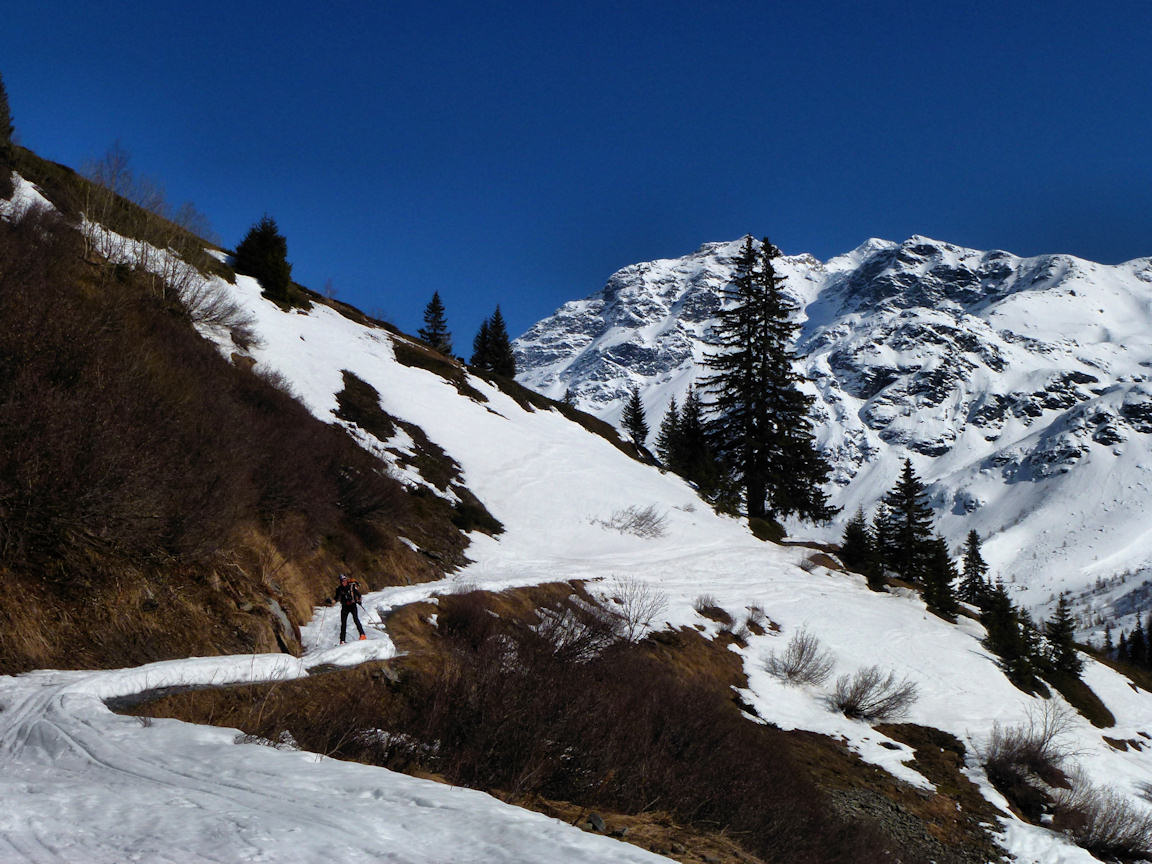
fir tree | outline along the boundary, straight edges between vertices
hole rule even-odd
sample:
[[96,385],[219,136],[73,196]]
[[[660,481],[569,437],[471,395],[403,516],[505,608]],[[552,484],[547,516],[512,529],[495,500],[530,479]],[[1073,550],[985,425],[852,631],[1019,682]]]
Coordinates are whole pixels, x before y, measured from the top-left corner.
[[864,573],[870,561],[874,556],[872,541],[863,509],[859,508],[856,513],[846,524],[841,538],[840,557],[845,566],[857,572]]
[[576,398],[570,387],[566,387],[561,402],[570,407],[575,407],[576,403]]
[[1007,676],[1018,686],[1031,690],[1036,686],[1035,669],[1031,661],[1027,638],[1023,631],[1017,609],[1012,602],[1002,581],[998,580],[989,590],[985,606],[982,611],[981,620],[987,632],[983,645],[1000,658],[1002,666]]
[[876,568],[882,576],[886,569],[891,569],[892,551],[892,539],[891,514],[888,507],[881,501],[877,506],[873,519],[871,529],[873,547],[874,561]]
[[1112,634],[1112,627],[1110,623],[1105,624],[1103,652],[1104,651],[1106,657],[1114,657],[1115,651],[1115,647]]
[[1148,654],[1147,649],[1146,635],[1138,615],[1136,625],[1132,632],[1129,636],[1127,645],[1128,651],[1128,659],[1133,665],[1142,666],[1147,665]]
[[1121,631],[1118,643],[1116,647],[1116,652],[1115,657],[1119,660],[1126,661],[1129,657],[1129,652],[1127,642],[1127,638],[1125,632]]
[[418,331],[418,336],[433,349],[446,356],[451,356],[453,350],[451,334],[447,327],[445,315],[445,308],[437,291],[434,291],[431,299],[425,308],[423,318],[425,326]]
[[716,457],[708,427],[704,417],[704,408],[697,390],[693,386],[687,391],[680,415],[680,420],[677,461],[678,465],[677,471],[686,479],[694,483],[706,499],[717,505],[726,512],[738,507],[730,499],[734,491]]
[[485,318],[473,340],[473,351],[470,361],[470,365],[481,371],[491,371],[491,326],[490,319]]
[[957,600],[953,584],[958,574],[944,539],[938,535],[928,541],[923,574],[924,596],[928,609],[948,621],[954,621],[958,607]]
[[7,95],[2,76],[0,76],[0,197],[5,198],[10,197],[13,191],[11,175],[11,171],[14,161],[14,146],[11,139],[14,130]]
[[758,250],[749,235],[738,257],[734,279],[724,292],[728,304],[717,313],[715,346],[720,350],[705,357],[712,371],[703,383],[713,396],[709,404],[714,440],[743,487],[746,512],[750,518],[796,515],[814,521],[825,521],[835,513],[822,489],[831,468],[816,447],[808,412],[814,398],[799,390],[800,377],[794,370],[794,355],[789,347],[798,326],[791,319],[797,308],[781,291],[785,278],[777,274],[773,261],[781,253],[765,239]]
[[287,243],[271,216],[264,215],[248,232],[236,249],[233,268],[239,273],[255,277],[261,284],[263,295],[276,303],[291,305],[295,299],[291,281],[291,265],[287,260]]
[[988,588],[985,577],[989,567],[981,555],[981,543],[978,533],[973,529],[968,533],[963,556],[963,573],[958,592],[959,599],[977,606],[981,606]]
[[645,446],[649,433],[649,428],[646,421],[643,403],[637,386],[633,386],[623,412],[621,422],[623,427],[628,433],[634,443],[641,447]]
[[885,496],[884,501],[890,511],[889,519],[891,551],[890,566],[905,580],[916,582],[921,581],[933,531],[933,514],[925,499],[925,487],[913,470],[910,460],[906,458],[900,479],[892,491]]
[[488,371],[512,379],[516,373],[516,362],[511,343],[499,305],[489,320],[489,362]]
[[1045,625],[1045,633],[1050,645],[1052,667],[1056,672],[1079,677],[1082,671],[1083,663],[1077,652],[1074,637],[1074,622],[1065,596],[1062,593],[1053,616]]
[[656,441],[657,454],[663,466],[670,470],[676,471],[676,466],[679,460],[680,412],[675,397],[672,397],[661,422]]

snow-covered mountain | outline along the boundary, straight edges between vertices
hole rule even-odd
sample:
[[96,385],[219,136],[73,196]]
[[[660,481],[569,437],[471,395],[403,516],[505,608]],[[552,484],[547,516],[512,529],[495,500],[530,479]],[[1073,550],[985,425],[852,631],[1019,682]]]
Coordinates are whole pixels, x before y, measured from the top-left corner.
[[[856,507],[869,508],[893,483],[906,456],[927,483],[942,531],[957,545],[972,527],[986,538],[985,554],[1002,577],[1024,589],[1022,603],[1043,606],[1055,591],[1100,588],[1085,604],[1102,606],[1138,587],[1152,572],[1152,411],[1152,263],[1147,257],[1111,267],[1060,254],[1023,258],[1001,251],[979,252],[915,235],[901,244],[875,239],[824,263],[809,255],[787,256],[777,263],[804,322],[796,348],[815,395],[819,441],[834,463],[832,498],[845,514],[817,535],[833,539]],[[629,387],[640,386],[650,427],[656,430],[671,398],[679,400],[700,374],[714,316],[742,243],[709,243],[686,257],[635,264],[616,272],[598,294],[566,304],[515,341],[521,382],[557,399],[569,392],[578,406],[617,424]]]

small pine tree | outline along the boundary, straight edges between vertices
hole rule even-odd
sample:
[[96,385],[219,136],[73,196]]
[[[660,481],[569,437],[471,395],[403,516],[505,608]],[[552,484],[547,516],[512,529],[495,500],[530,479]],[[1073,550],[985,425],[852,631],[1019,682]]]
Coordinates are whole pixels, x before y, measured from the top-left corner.
[[675,471],[679,455],[680,411],[674,396],[670,401],[663,418],[657,435],[656,444],[657,455],[665,468]]
[[561,402],[570,407],[575,407],[576,403],[576,397],[570,387],[566,387]]
[[471,366],[483,371],[490,371],[491,363],[491,343],[490,320],[486,318],[482,323],[473,341],[473,352],[469,362]]
[[1121,631],[1118,643],[1117,642],[1115,657],[1118,660],[1126,661],[1129,657],[1129,651],[1127,643],[1127,637],[1125,632]]
[[1005,673],[1016,685],[1029,690],[1034,689],[1037,683],[1029,649],[1029,638],[1024,632],[1018,612],[1011,600],[1002,581],[998,580],[989,590],[985,607],[982,611],[981,620],[987,632],[983,645],[1000,658]]
[[1146,635],[1139,617],[1137,617],[1136,625],[1132,632],[1129,636],[1127,645],[1128,651],[1127,659],[1134,665],[1141,666],[1146,666],[1148,657]]
[[905,459],[901,477],[894,488],[883,499],[890,512],[891,566],[902,579],[920,583],[924,573],[933,535],[933,512],[925,500],[925,486],[913,470],[910,459]]
[[11,171],[14,161],[14,146],[12,142],[12,135],[14,131],[7,94],[2,77],[0,75],[0,198],[8,198],[12,193]]
[[280,305],[292,305],[295,298],[291,281],[291,265],[287,260],[287,244],[276,223],[271,217],[265,214],[248,232],[236,249],[234,263],[235,272],[254,277],[260,282],[264,296]]
[[1062,594],[1052,618],[1046,624],[1044,630],[1050,646],[1050,656],[1053,669],[1059,673],[1079,677],[1083,668],[1083,663],[1077,652],[1074,637],[1075,626],[1066,597]]
[[882,575],[886,569],[891,569],[892,547],[891,513],[882,501],[877,507],[873,519],[871,528],[875,565],[878,571]]
[[958,607],[957,600],[953,584],[957,578],[958,574],[949,552],[946,541],[937,534],[928,543],[922,580],[924,588],[924,596],[928,609],[948,621],[954,621]]
[[1113,657],[1115,653],[1115,646],[1113,641],[1112,628],[1110,623],[1105,624],[1103,652],[1104,651],[1106,657]]
[[868,565],[874,556],[872,538],[869,532],[865,515],[862,508],[846,523],[841,540],[840,557],[845,566],[857,572],[865,573]]
[[633,386],[623,412],[621,422],[623,427],[637,446],[644,447],[649,434],[649,428],[646,421],[643,405],[638,386]]
[[488,322],[488,361],[487,370],[495,374],[510,378],[514,377],[516,373],[516,362],[511,343],[501,311],[498,305]]
[[978,533],[973,529],[968,533],[963,556],[963,570],[958,592],[959,599],[981,608],[988,587],[985,576],[989,568],[981,553],[981,543]]
[[452,337],[447,327],[445,315],[445,308],[437,291],[434,291],[431,299],[425,308],[423,318],[425,326],[418,331],[418,336],[431,347],[438,352],[446,356],[452,356]]

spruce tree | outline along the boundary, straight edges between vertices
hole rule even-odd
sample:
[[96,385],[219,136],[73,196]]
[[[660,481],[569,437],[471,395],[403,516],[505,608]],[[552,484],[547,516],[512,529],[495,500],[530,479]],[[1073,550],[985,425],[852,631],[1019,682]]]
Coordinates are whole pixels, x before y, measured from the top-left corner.
[[1083,668],[1083,663],[1077,652],[1074,637],[1075,624],[1065,597],[1062,593],[1052,618],[1045,625],[1045,634],[1050,644],[1052,666],[1056,672],[1079,677]]
[[1031,690],[1036,686],[1035,671],[1030,655],[1029,638],[1023,631],[1018,610],[1012,602],[1002,581],[998,580],[989,590],[986,604],[982,611],[981,620],[987,632],[983,645],[1000,658],[1002,667],[1009,678],[1018,686]]
[[445,308],[437,291],[434,292],[431,299],[425,308],[423,318],[425,326],[418,331],[418,336],[431,347],[438,352],[446,356],[451,356],[453,348],[451,334],[447,327],[445,315]]
[[861,507],[856,513],[846,524],[841,538],[840,557],[845,566],[857,572],[864,573],[870,560],[874,557],[874,550],[865,515]]
[[623,412],[621,422],[623,427],[637,446],[645,447],[649,433],[649,428],[646,421],[643,405],[638,386],[633,386]]
[[1133,665],[1142,666],[1147,665],[1148,656],[1146,635],[1138,615],[1136,624],[1127,641],[1128,659]]
[[265,214],[248,232],[236,249],[234,260],[235,272],[254,277],[260,282],[264,296],[281,305],[291,305],[295,298],[292,290],[291,275],[292,266],[287,260],[287,244],[276,223],[271,217]]
[[881,576],[886,570],[891,569],[892,551],[892,537],[891,514],[887,506],[881,501],[877,506],[873,518],[871,528],[874,562],[878,572]]
[[657,436],[656,443],[657,454],[663,466],[670,470],[675,471],[679,456],[680,412],[675,397],[672,397],[661,423]]
[[11,174],[14,163],[14,146],[12,142],[12,135],[14,131],[7,94],[2,77],[0,75],[0,198],[9,198],[13,191]]
[[924,570],[922,576],[924,597],[929,610],[949,621],[954,621],[958,607],[957,600],[953,584],[958,574],[944,539],[938,535],[928,541],[926,549]]
[[491,328],[490,319],[485,318],[473,340],[473,351],[470,361],[470,365],[481,371],[491,371]]
[[914,582],[921,581],[933,533],[933,512],[925,500],[925,487],[913,470],[910,460],[906,458],[901,477],[892,491],[885,496],[884,501],[890,511],[890,532],[891,554],[890,565],[902,579]]
[[985,577],[989,567],[981,555],[981,543],[978,533],[973,529],[968,533],[963,556],[963,573],[958,592],[959,599],[977,606],[981,606],[988,588]]
[[489,363],[488,370],[495,374],[510,378],[514,377],[516,373],[516,361],[504,320],[498,304],[489,321]]
[[575,407],[576,403],[576,398],[570,387],[566,387],[561,402],[570,407]]
[[808,411],[814,399],[797,387],[802,379],[794,370],[795,357],[789,347],[798,327],[792,319],[797,307],[783,294],[784,276],[778,275],[773,262],[781,252],[765,238],[758,249],[749,235],[736,261],[735,276],[723,293],[727,304],[716,314],[715,351],[704,358],[711,371],[702,383],[712,396],[709,403],[714,441],[743,487],[746,514],[751,518],[797,516],[814,521],[825,521],[835,513],[822,489],[831,468],[816,446]]

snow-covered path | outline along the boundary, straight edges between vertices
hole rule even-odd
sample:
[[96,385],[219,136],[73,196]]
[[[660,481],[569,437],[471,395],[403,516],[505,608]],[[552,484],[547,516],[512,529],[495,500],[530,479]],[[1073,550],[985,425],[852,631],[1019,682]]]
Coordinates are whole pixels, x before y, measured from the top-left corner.
[[199,658],[103,672],[43,671],[0,681],[0,862],[119,864],[123,862],[260,862],[379,861],[429,864],[546,861],[589,862],[655,862],[667,859],[500,802],[484,793],[413,778],[382,769],[240,741],[237,730],[198,726],[168,719],[146,720],[113,714],[102,700],[170,686],[281,680],[303,676],[310,665],[391,655],[391,642],[381,639],[312,654],[301,660],[283,655]]

